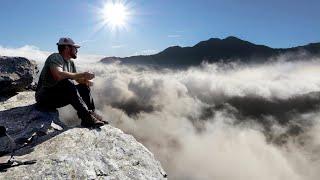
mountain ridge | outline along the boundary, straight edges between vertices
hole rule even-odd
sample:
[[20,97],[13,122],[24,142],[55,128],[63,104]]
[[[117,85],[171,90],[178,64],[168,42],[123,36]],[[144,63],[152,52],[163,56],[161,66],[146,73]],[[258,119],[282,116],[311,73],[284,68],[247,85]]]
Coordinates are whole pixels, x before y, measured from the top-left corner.
[[144,64],[149,65],[172,66],[185,66],[200,65],[204,61],[211,63],[218,62],[222,60],[227,61],[239,60],[245,63],[258,63],[267,61],[269,58],[278,56],[285,53],[291,53],[305,51],[312,56],[320,57],[320,43],[310,43],[306,45],[287,48],[272,48],[265,45],[259,45],[238,38],[234,36],[230,36],[225,39],[213,38],[203,41],[201,41],[193,46],[188,47],[174,46],[169,47],[156,54],[150,55],[142,55],[126,57],[107,57],[100,60],[100,62],[107,63],[118,61],[123,64]]

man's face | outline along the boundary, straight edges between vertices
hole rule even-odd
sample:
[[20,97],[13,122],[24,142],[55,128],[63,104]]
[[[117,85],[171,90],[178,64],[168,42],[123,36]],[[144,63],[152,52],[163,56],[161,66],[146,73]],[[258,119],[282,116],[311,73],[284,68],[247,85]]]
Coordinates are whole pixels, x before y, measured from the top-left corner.
[[76,59],[77,58],[77,54],[78,50],[77,48],[73,46],[69,46],[69,54],[71,58]]

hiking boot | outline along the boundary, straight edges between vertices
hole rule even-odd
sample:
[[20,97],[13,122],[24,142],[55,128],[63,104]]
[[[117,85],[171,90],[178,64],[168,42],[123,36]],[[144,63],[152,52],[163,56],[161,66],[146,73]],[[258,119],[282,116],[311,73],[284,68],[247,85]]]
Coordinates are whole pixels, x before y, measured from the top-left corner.
[[90,113],[86,113],[85,115],[79,116],[81,120],[81,126],[86,127],[99,127],[104,125],[105,124],[101,121],[100,121],[96,118]]
[[108,124],[110,123],[106,120],[100,115],[94,111],[90,111],[90,114],[100,121],[104,123],[104,124]]

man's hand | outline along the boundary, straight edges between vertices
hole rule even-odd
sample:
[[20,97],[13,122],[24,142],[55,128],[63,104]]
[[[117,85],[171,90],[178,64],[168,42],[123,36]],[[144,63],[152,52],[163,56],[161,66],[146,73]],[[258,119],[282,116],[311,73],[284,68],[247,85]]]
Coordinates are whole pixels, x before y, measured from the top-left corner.
[[89,80],[91,80],[96,76],[92,73],[88,72],[82,72],[84,73],[79,73],[77,78],[74,79],[80,84],[84,84],[88,86],[92,86],[93,84],[93,82]]
[[91,80],[79,79],[80,80],[76,80],[79,84],[83,84],[90,87],[91,86],[93,86],[93,82]]
[[92,73],[88,72],[82,72],[84,73],[79,73],[81,74],[79,79],[81,79],[90,80],[94,78],[96,76]]
[[83,72],[81,73],[76,73],[76,74],[73,79],[77,81],[82,82],[87,81],[93,79],[95,75],[93,73],[87,72]]

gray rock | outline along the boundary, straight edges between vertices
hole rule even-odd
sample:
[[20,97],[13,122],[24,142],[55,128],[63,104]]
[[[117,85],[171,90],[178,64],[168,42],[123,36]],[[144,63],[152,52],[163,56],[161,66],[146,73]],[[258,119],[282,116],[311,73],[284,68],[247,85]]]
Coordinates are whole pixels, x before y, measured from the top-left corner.
[[25,106],[31,105],[35,103],[35,100],[34,95],[35,97],[35,92],[31,91],[22,91],[24,92],[19,92],[19,93],[13,96],[5,97],[0,97],[0,111],[8,110],[13,108]]
[[37,66],[35,61],[32,61],[22,57],[12,57],[0,56],[0,94],[3,94],[12,93],[24,90],[29,88],[34,85],[32,84],[35,77],[38,72]]
[[[58,133],[57,130],[62,130],[63,125],[59,119],[59,115],[58,111],[52,112],[42,112],[35,109],[34,102],[34,92],[28,91],[30,92],[21,92],[17,95],[12,97],[4,102],[0,102],[0,119],[0,126],[6,127],[7,133],[14,139],[17,144],[14,149],[18,149],[25,145],[25,143],[29,143],[36,140],[40,136],[45,136],[46,138],[50,138]],[[11,150],[11,146],[6,138],[1,138],[0,141],[1,146],[0,149],[0,155]],[[58,123],[58,126],[53,126]]]
[[[0,112],[0,125],[7,126],[7,131],[15,140],[27,138],[35,139],[30,144],[26,144],[15,147],[15,159],[20,161],[37,160],[36,164],[12,167],[0,173],[0,179],[122,179],[166,179],[166,174],[151,152],[131,136],[124,133],[120,130],[109,125],[105,125],[99,129],[74,128],[70,129],[66,128],[62,131],[53,125],[60,122],[58,118],[58,112],[40,112],[34,109],[33,101],[28,101],[23,98],[33,97],[34,92],[22,92],[19,99],[14,97],[2,103],[8,108],[3,108]],[[8,141],[3,140],[0,144],[1,148],[8,151],[10,147]],[[4,162],[9,159],[9,155],[0,157],[0,162]],[[11,108],[15,105],[19,107]]]
[[8,137],[4,136],[2,137],[0,137],[0,145],[1,143],[0,150],[0,156],[4,155],[5,154],[10,153],[11,149],[13,145]]
[[37,160],[37,164],[14,167],[0,174],[0,179],[88,179],[135,179],[139,180],[144,179],[164,179],[164,172],[159,162],[155,160],[154,155],[141,144],[136,141],[132,136],[125,134],[120,130],[107,125],[98,130],[91,130],[83,128],[76,128],[66,131],[35,147],[31,153],[21,156],[15,158],[22,161],[29,160]]

